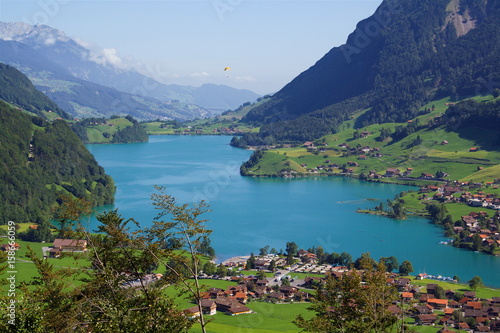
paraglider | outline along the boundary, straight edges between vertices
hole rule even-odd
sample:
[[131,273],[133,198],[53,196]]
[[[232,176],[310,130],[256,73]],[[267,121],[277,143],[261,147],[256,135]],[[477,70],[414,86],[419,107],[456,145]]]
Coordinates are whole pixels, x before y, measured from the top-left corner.
[[[226,71],[230,71],[232,69],[229,67],[225,67],[224,69],[225,73]],[[225,76],[229,78],[229,75],[228,74]]]

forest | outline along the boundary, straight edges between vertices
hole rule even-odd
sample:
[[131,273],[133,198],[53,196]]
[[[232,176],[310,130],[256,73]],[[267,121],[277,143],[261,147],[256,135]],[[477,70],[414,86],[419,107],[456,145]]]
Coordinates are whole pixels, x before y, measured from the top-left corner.
[[[258,135],[243,137],[236,145],[254,145],[264,142],[269,145],[313,140],[325,135],[336,133],[341,122],[351,118],[356,112],[364,112],[355,121],[354,128],[360,128],[375,123],[405,122],[419,115],[423,106],[433,100],[449,96],[456,100],[471,96],[492,94],[500,84],[500,4],[496,2],[477,2],[461,0],[459,12],[453,13],[447,9],[449,1],[445,0],[406,1],[385,1],[373,16],[359,23],[356,29],[349,37],[346,44],[332,49],[312,67],[298,76],[266,102],[253,108],[241,121],[262,127]],[[467,23],[465,19],[456,23],[466,11],[475,26],[464,35],[459,35],[455,25]]]
[[92,154],[87,150],[81,141],[71,130],[65,121],[59,120],[50,123],[37,116],[31,116],[11,107],[6,103],[0,100],[0,180],[3,185],[0,189],[0,221],[4,224],[11,220],[17,222],[35,222],[40,223],[49,217],[51,208],[58,205],[58,193],[69,194],[75,197],[88,199],[95,206],[113,203],[115,187],[112,178],[104,173],[104,169],[98,165]]

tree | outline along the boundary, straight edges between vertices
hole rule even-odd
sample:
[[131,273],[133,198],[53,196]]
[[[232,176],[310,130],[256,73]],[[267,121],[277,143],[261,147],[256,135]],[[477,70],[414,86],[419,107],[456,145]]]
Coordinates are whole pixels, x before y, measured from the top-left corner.
[[274,259],[272,260],[271,261],[268,268],[269,271],[274,272],[276,269],[276,263]]
[[357,269],[368,270],[372,269],[377,266],[377,265],[376,261],[372,258],[369,252],[364,252],[366,253],[362,253],[360,257],[354,262],[354,267]]
[[254,255],[252,251],[250,258],[249,256],[249,258],[246,263],[246,269],[249,270],[254,269],[255,267],[255,260],[256,260]]
[[327,276],[324,286],[318,288],[316,298],[308,309],[315,312],[315,316],[311,319],[306,320],[301,314],[293,322],[305,332],[389,332],[397,319],[394,315],[387,311],[388,307],[399,298],[394,285],[387,286],[384,268],[380,266],[376,270],[372,269],[367,271],[362,275],[359,271],[353,270],[343,275],[342,279],[337,279],[331,276]]
[[266,245],[266,246],[260,249],[259,255],[264,256],[268,254],[269,250],[269,245]]
[[475,276],[470,280],[468,281],[469,287],[474,291],[481,287],[484,287],[484,284],[482,280],[479,276]]
[[255,275],[259,280],[263,280],[266,279],[266,275],[264,271],[258,271],[256,275]]
[[398,268],[399,264],[398,260],[396,257],[392,256],[388,257],[381,257],[379,261],[379,262],[384,264],[386,268],[387,272],[391,272]]
[[347,266],[347,267],[351,265],[353,263],[352,258],[352,257],[349,253],[345,252],[342,252],[340,255],[338,264],[340,265]]
[[[145,229],[143,239],[145,246],[144,250],[157,259],[163,259],[162,262],[171,273],[178,279],[182,288],[194,298],[200,312],[198,319],[203,333],[206,333],[206,323],[202,311],[201,302],[202,298],[201,291],[201,286],[198,279],[201,264],[199,256],[200,247],[204,241],[208,238],[212,231],[205,226],[206,220],[200,218],[201,215],[209,211],[208,207],[204,201],[190,206],[187,204],[178,205],[176,200],[173,196],[165,194],[165,187],[154,186],[158,192],[153,194],[151,198],[155,207],[159,212],[153,221],[153,225],[150,229]],[[176,239],[178,245],[174,248],[160,249],[169,239]],[[186,277],[182,275],[180,271],[175,269],[179,266],[187,270],[194,281],[193,283],[187,281]],[[171,217],[170,221],[162,220],[167,216]],[[176,263],[176,267],[169,265],[172,261]]]
[[399,274],[406,276],[413,272],[413,267],[410,261],[403,261],[399,268]]
[[294,242],[287,242],[286,245],[286,250],[287,254],[292,254],[290,255],[295,256],[297,254],[298,250],[298,245]]
[[203,272],[208,275],[210,276],[215,274],[217,269],[217,268],[216,264],[211,261],[207,261],[203,266]]

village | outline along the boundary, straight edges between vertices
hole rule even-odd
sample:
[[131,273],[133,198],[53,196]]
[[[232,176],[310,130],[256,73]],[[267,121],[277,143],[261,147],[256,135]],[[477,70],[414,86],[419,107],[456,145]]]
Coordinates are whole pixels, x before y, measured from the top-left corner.
[[[212,316],[219,312],[232,316],[243,315],[252,315],[253,310],[248,306],[249,302],[267,302],[275,304],[312,302],[317,288],[324,284],[328,276],[340,280],[347,274],[357,273],[362,274],[362,270],[353,270],[352,266],[321,264],[316,254],[300,248],[290,263],[288,258],[275,254],[255,255],[255,270],[247,271],[249,256],[234,257],[221,263],[230,271],[236,271],[236,276],[226,276],[218,275],[208,276],[202,272],[199,277],[208,288],[202,293],[200,305],[204,315]],[[419,274],[415,277],[403,276],[397,273],[386,272],[386,285],[395,287],[399,293],[399,300],[386,309],[398,318],[403,318],[408,325],[443,327],[437,332],[453,332],[449,328],[458,329],[467,333],[500,331],[500,297],[479,298],[474,290],[454,289],[444,290],[438,283],[422,283],[431,279],[455,282],[451,278],[430,276],[426,274]],[[86,240],[66,239],[55,239],[51,247],[43,247],[46,260],[58,258],[65,253],[86,252],[88,244]],[[164,275],[155,273],[132,279],[121,285],[125,288],[135,288],[154,283],[160,280]],[[185,314],[192,318],[200,315],[199,306],[194,305],[184,310]],[[225,288],[209,287],[212,280],[225,280],[231,283]],[[12,248],[1,245],[1,250],[8,250]],[[19,250],[19,244],[14,244],[15,249]]]
[[[256,273],[260,277],[252,275],[232,277],[216,277],[220,279],[227,279],[238,284],[229,287],[225,290],[218,288],[211,288],[202,294],[201,304],[204,314],[212,315],[219,311],[232,315],[248,314],[252,313],[251,309],[244,305],[249,302],[258,301],[277,303],[310,302],[314,299],[315,287],[325,283],[327,275],[337,279],[342,279],[345,274],[352,274],[352,270],[345,266],[319,265],[315,254],[302,249],[297,254],[296,263],[290,266],[286,266],[286,259],[275,255],[256,256]],[[428,283],[424,286],[416,285],[413,281],[434,279],[453,281],[451,278],[430,276],[426,274],[419,274],[414,278],[400,276],[396,273],[386,273],[386,284],[398,289],[400,300],[386,309],[398,318],[407,318],[406,323],[412,323],[413,318],[413,325],[443,327],[438,332],[455,332],[448,329],[458,329],[462,332],[472,333],[479,332],[500,332],[500,297],[493,297],[489,299],[479,299],[474,290],[464,291],[445,290],[437,283]],[[226,260],[223,264],[232,269],[244,269],[249,256],[243,256]],[[268,270],[273,260],[278,267],[284,268],[273,273]],[[198,306],[185,310],[192,316],[199,315]],[[302,279],[294,277],[294,273],[312,273]],[[274,276],[265,278],[260,272],[265,272]],[[358,274],[363,272],[357,269]]]

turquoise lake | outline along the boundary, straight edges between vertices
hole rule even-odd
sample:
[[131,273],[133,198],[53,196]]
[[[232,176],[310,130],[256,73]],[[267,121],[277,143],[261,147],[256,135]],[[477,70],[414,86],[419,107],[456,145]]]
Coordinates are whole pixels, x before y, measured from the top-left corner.
[[[213,231],[211,240],[219,261],[235,256],[256,253],[266,244],[279,250],[285,248],[286,242],[296,242],[302,249],[320,245],[328,252],[349,252],[355,260],[364,252],[368,252],[377,260],[382,256],[396,256],[399,261],[410,260],[414,268],[414,274],[425,273],[452,277],[457,274],[463,282],[476,275],[480,276],[486,285],[500,287],[500,258],[439,244],[445,238],[442,229],[430,224],[427,219],[414,217],[401,221],[375,216],[356,213],[356,209],[374,206],[393,198],[399,192],[413,188],[406,186],[361,182],[355,179],[330,177],[287,179],[275,178],[252,178],[239,176],[239,167],[252,153],[229,146],[230,137],[218,136],[151,136],[148,143],[109,145],[86,145],[98,161],[114,179],[117,187],[115,205],[101,209],[117,209],[124,218],[132,217],[144,226],[149,226],[155,214],[150,198],[155,185],[165,186],[168,194],[175,196],[179,203],[194,203],[204,199],[209,203],[211,211],[202,216],[210,220],[208,225]],[[98,222],[92,218],[89,228],[95,230]]]

